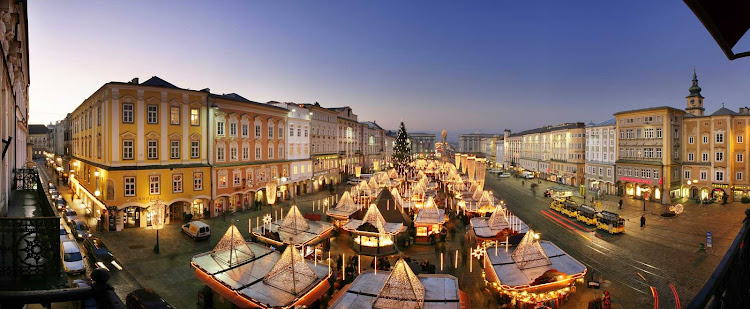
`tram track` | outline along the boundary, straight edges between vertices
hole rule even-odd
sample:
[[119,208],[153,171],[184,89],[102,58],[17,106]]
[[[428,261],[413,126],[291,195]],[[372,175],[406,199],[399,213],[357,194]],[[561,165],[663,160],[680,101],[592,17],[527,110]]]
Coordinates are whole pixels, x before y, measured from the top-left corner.
[[[601,239],[605,244],[600,244],[590,238],[588,242],[580,242],[580,238],[573,236],[583,247],[565,246],[569,239],[568,233],[559,234],[552,230],[547,232],[545,238],[559,242],[569,252],[593,271],[603,274],[614,283],[618,284],[641,295],[638,302],[644,305],[648,302],[655,302],[658,298],[658,291],[671,291],[670,285],[674,282],[679,282],[676,278],[660,267],[642,261],[634,257],[625,258],[606,245],[608,240]],[[519,205],[539,204],[539,200],[530,196],[523,201],[519,198],[494,189],[496,195],[512,202],[509,206],[514,213],[530,225],[538,225],[537,221],[529,217],[531,210],[537,210],[533,207],[524,207]],[[572,235],[581,234],[580,226],[573,228],[572,224],[561,224],[558,220],[563,216],[555,216],[546,212],[556,213],[545,209],[538,211],[547,221],[568,232]],[[621,240],[617,242],[636,242],[643,239],[626,235],[617,235]],[[672,300],[671,295],[667,298],[662,298],[661,306],[669,306],[673,303],[679,303],[679,299]],[[656,247],[663,245],[653,241],[646,241]],[[642,280],[643,276],[639,272],[646,275],[649,280]],[[653,300],[647,299],[650,295],[657,297]],[[680,278],[680,280],[689,279],[700,280],[696,278]],[[597,233],[589,230],[588,233]],[[630,273],[624,270],[631,269]],[[674,295],[678,295],[675,290]],[[616,269],[623,270],[618,272]]]

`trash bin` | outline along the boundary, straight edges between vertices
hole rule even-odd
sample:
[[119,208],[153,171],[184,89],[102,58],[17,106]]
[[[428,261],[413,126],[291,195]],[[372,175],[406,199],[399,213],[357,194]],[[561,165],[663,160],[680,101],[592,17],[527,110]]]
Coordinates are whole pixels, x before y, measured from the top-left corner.
[[213,298],[212,300],[213,291],[207,286],[205,286],[199,291],[198,296],[198,300],[197,304],[199,309],[208,309],[213,308]]

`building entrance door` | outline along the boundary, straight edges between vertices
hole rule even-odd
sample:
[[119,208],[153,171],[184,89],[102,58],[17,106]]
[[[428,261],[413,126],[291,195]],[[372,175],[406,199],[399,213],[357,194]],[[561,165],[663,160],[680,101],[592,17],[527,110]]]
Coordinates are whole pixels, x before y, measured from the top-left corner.
[[138,207],[128,207],[123,211],[125,212],[124,219],[124,228],[129,228],[140,227],[140,208]]

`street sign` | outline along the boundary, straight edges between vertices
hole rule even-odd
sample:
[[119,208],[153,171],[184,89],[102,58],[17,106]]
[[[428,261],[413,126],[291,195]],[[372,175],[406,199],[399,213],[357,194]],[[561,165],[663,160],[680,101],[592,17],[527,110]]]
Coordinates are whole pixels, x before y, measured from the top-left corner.
[[712,246],[712,234],[709,230],[707,233],[707,237],[706,246],[707,248],[711,248]]

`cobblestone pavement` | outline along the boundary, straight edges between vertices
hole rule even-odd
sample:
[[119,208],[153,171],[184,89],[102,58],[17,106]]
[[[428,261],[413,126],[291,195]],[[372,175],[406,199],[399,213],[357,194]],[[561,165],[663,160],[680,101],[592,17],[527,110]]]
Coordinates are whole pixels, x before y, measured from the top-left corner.
[[[699,290],[718,264],[740,228],[747,206],[740,203],[699,205],[689,201],[684,204],[685,212],[677,217],[665,218],[660,216],[667,206],[648,202],[643,213],[643,201],[623,198],[623,209],[619,210],[617,204],[621,197],[607,196],[602,202],[602,209],[620,213],[626,220],[626,232],[621,235],[611,235],[601,230],[597,231],[581,223],[577,224],[590,231],[580,233],[573,231],[577,226],[566,227],[542,213],[549,211],[550,198],[544,198],[543,193],[546,188],[560,184],[543,181],[538,185],[537,196],[533,196],[529,185],[539,180],[524,180],[511,178],[499,179],[488,175],[485,188],[494,191],[496,197],[504,199],[509,209],[537,231],[542,233],[542,238],[552,241],[568,253],[589,267],[588,279],[601,276],[604,288],[612,293],[615,303],[625,308],[642,308],[653,307],[654,300],[650,288],[655,286],[661,308],[675,308],[675,298],[670,286],[674,286],[682,304],[687,304]],[[709,229],[713,235],[713,248],[706,251],[699,251],[699,243],[706,243],[706,233]],[[642,213],[647,217],[646,227],[640,227],[639,220]],[[573,199],[580,203],[583,199],[579,196]]]
[[[685,213],[676,218],[661,218],[662,205],[648,203],[647,226],[639,229],[638,223],[642,210],[642,201],[624,200],[624,210],[616,210],[619,198],[609,197],[603,201],[603,209],[621,213],[626,220],[626,232],[622,235],[611,235],[595,231],[579,223],[587,231],[579,233],[549,219],[541,213],[548,210],[550,199],[541,197],[546,188],[557,184],[541,182],[537,198],[530,193],[528,179],[522,187],[520,179],[497,179],[488,175],[486,189],[495,191],[495,196],[505,200],[510,210],[537,231],[589,267],[588,281],[593,276],[603,279],[603,289],[612,292],[615,308],[644,308],[654,306],[649,286],[656,287],[663,308],[674,307],[674,299],[669,284],[674,284],[682,302],[687,304],[716,266],[739,229],[745,207],[741,205],[701,205],[687,204]],[[169,224],[159,231],[160,254],[153,254],[153,247],[156,242],[156,231],[150,228],[126,229],[120,232],[95,232],[126,268],[113,276],[111,282],[122,299],[132,290],[142,287],[150,287],[178,308],[195,308],[199,291],[204,285],[195,278],[189,261],[195,254],[211,251],[233,220],[244,235],[248,235],[248,220],[255,226],[257,218],[269,213],[290,209],[290,200],[277,205],[264,207],[258,211],[246,211],[202,220],[212,227],[213,235],[208,241],[194,241],[180,232],[180,222]],[[459,278],[460,288],[469,295],[473,308],[489,308],[498,306],[496,295],[485,288],[478,262],[474,260],[471,272],[468,263],[469,250],[476,244],[467,236],[465,228],[459,220],[452,220],[446,225],[456,227],[457,233],[449,236],[447,242],[434,245],[413,245],[390,257],[393,264],[400,254],[418,261],[426,259],[438,266],[438,273],[450,274]],[[602,290],[588,289],[579,284],[577,292],[571,295],[562,308],[585,308],[588,302],[601,294]],[[344,234],[331,238],[331,253],[334,258],[344,253],[347,257],[354,254],[349,245],[350,237]],[[295,202],[303,213],[312,213],[312,205],[329,195],[327,190],[299,197]],[[714,251],[698,252],[698,244],[705,241],[705,233],[709,228],[713,233]],[[362,257],[362,270],[370,269],[372,258]],[[70,198],[69,190],[63,186],[61,190],[66,199]],[[443,252],[444,269],[440,272],[440,256]],[[454,268],[456,251],[459,256],[458,268]],[[345,185],[340,185],[336,192],[343,192]],[[96,221],[92,219],[92,230]],[[322,213],[316,206],[316,213]]]

